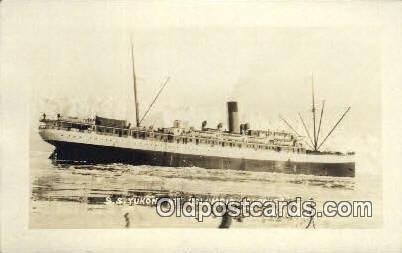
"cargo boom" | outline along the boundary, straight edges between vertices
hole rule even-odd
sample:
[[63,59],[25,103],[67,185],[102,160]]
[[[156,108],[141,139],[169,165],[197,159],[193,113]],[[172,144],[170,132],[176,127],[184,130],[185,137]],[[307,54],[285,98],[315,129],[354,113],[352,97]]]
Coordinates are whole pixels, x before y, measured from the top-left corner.
[[189,167],[193,166],[210,169],[225,169],[251,171],[257,171],[325,176],[354,177],[355,173],[354,153],[328,152],[319,151],[321,147],[346,115],[350,108],[349,107],[321,142],[319,141],[322,119],[324,111],[324,101],[317,131],[316,122],[314,94],[314,88],[312,85],[313,97],[312,109],[314,129],[313,138],[300,113],[299,116],[310,142],[300,135],[289,122],[282,118],[291,131],[252,130],[249,123],[239,124],[238,105],[236,101],[227,101],[228,119],[228,130],[223,130],[223,124],[219,123],[216,128],[207,128],[207,121],[202,122],[201,130],[193,127],[184,127],[180,121],[176,120],[172,127],[154,129],[152,126],[147,127],[140,125],[170,79],[167,79],[140,120],[139,115],[139,105],[137,95],[137,86],[134,68],[134,58],[133,47],[131,47],[132,70],[136,125],[132,126],[124,120],[109,119],[97,116],[92,119],[81,119],[63,116],[58,113],[57,118],[47,118],[45,113],[40,121],[39,132],[43,140],[56,147],[51,158],[59,162],[72,163],[123,163],[178,167]]
[[238,124],[237,109],[237,102],[228,102],[228,109],[229,131],[222,131],[221,125],[214,129],[206,127],[204,122],[202,130],[183,127],[180,121],[174,121],[174,127],[154,129],[150,127],[129,127],[126,121],[100,118],[82,120],[71,118],[64,118],[60,116],[56,119],[46,119],[46,117],[41,120],[40,134],[44,140],[56,147],[52,157],[60,162],[73,163],[118,163],[141,164],[176,167],[189,167],[193,166],[211,169],[226,169],[250,171],[258,171],[326,176],[340,176],[353,177],[355,173],[354,155],[335,152],[320,152],[306,149],[298,137],[285,131],[255,130],[248,129],[249,124]]

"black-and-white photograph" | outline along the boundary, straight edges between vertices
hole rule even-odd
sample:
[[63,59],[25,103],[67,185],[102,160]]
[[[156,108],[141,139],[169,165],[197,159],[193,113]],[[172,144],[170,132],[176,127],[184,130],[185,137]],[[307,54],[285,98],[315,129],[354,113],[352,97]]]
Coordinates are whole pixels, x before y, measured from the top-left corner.
[[[381,207],[381,149],[380,128],[381,118],[379,38],[376,29],[286,28],[188,28],[138,29],[133,25],[124,30],[82,32],[78,23],[67,31],[60,28],[36,35],[43,49],[38,56],[46,54],[46,61],[42,62],[41,81],[35,86],[31,142],[32,209],[30,215],[30,227],[39,228],[199,227],[282,227],[307,228],[312,221],[317,228],[346,228],[377,227],[381,225],[381,212],[371,217],[373,207]],[[335,217],[295,217],[277,212],[264,213],[264,202],[295,201],[297,197],[314,203],[318,214],[326,201],[348,201]],[[253,208],[258,214],[230,212],[226,207],[204,214],[207,218],[199,221],[200,202],[229,201],[240,201],[244,199],[262,201],[262,206]],[[181,205],[174,199],[163,204],[167,217],[162,217],[155,210],[161,197],[182,199]],[[193,198],[187,209],[191,215],[167,214]],[[357,199],[370,202],[359,203],[361,214],[353,213]]]
[[[24,211],[27,229],[41,233],[50,229],[118,229],[129,232],[138,229],[212,229],[209,231],[252,229],[267,231],[271,229],[318,230],[362,229],[369,230],[382,229],[384,225],[384,146],[383,80],[384,74],[384,28],[378,25],[333,25],[329,22],[294,25],[266,20],[259,24],[257,16],[252,24],[237,21],[241,8],[248,18],[259,13],[256,2],[243,9],[233,3],[222,9],[220,15],[208,8],[215,4],[178,3],[104,2],[94,1],[90,3],[52,3],[32,4],[33,8],[12,6],[8,10],[19,10],[19,17],[9,11],[5,17],[6,24],[14,24],[15,33],[8,28],[2,51],[12,64],[4,64],[5,79],[15,75],[14,84],[26,84],[28,115],[24,140],[28,147],[26,153],[12,153],[26,160],[27,166],[28,209]],[[26,27],[27,21],[32,21],[32,29]],[[261,4],[268,12],[270,4]],[[17,116],[21,107],[14,106]],[[19,102],[17,96],[11,104]]]

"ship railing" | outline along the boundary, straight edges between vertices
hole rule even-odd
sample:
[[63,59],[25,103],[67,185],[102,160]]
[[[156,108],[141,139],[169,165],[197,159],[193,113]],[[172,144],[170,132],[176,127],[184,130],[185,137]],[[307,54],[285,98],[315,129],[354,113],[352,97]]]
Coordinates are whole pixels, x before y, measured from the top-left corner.
[[[136,139],[143,139],[174,143],[192,143],[196,145],[204,145],[229,147],[248,148],[258,150],[264,149],[276,151],[285,150],[296,152],[303,152],[303,149],[299,147],[295,147],[288,145],[271,144],[260,142],[254,142],[251,140],[246,138],[240,139],[219,138],[210,136],[206,137],[196,136],[176,135],[171,133],[162,133],[162,132],[144,129],[131,129],[110,127],[90,124],[79,124],[68,121],[58,120],[60,121],[49,121],[44,125],[39,126],[42,129],[54,129],[68,131],[74,131],[87,133],[94,132],[101,135],[120,137],[127,137],[129,136]],[[72,127],[72,124],[84,126],[88,129],[79,129]]]
[[[190,135],[175,135],[170,133],[166,133],[141,129],[137,129],[135,130],[131,129],[131,134],[130,134],[133,138],[140,139],[155,140],[164,142],[175,143],[182,143],[187,144],[191,143],[197,145],[204,145],[229,147],[248,148],[257,150],[267,149],[265,150],[280,151],[287,151],[297,153],[304,153],[305,149],[302,147],[290,145],[273,144],[261,142],[254,142],[246,138],[238,139],[218,138],[214,136],[203,136],[205,137]],[[142,138],[137,137],[140,132],[141,133]]]
[[44,119],[43,117],[38,121],[47,123],[50,122],[56,122],[67,123],[78,124],[93,125],[94,123],[94,119],[90,118],[85,118],[67,117],[63,117],[61,116],[57,118],[56,116],[52,116],[46,115],[46,117]]
[[266,144],[258,142],[252,142],[243,140],[233,139],[232,140],[210,137],[174,135],[169,133],[163,133],[156,131],[152,131],[144,129],[139,130],[127,129],[103,126],[93,126],[90,124],[81,124],[81,126],[89,127],[86,129],[78,129],[70,126],[71,122],[67,121],[53,121],[52,123],[41,126],[42,129],[54,129],[68,131],[73,131],[87,133],[94,131],[98,134],[103,135],[121,137],[126,137],[130,136],[137,139],[143,139],[154,140],[173,143],[190,143],[204,145],[230,147],[249,148],[257,150],[265,149],[277,151],[283,150],[287,150],[295,152],[302,152],[303,149],[285,145]]
[[[218,138],[215,136],[184,135],[177,135],[170,133],[165,133],[148,129],[136,129],[120,128],[96,125],[88,123],[80,123],[63,120],[46,120],[45,125],[40,125],[40,129],[55,129],[69,131],[73,131],[90,133],[94,131],[98,134],[103,135],[121,137],[127,137],[129,136],[136,139],[143,139],[174,143],[190,143],[204,145],[230,147],[246,148],[258,150],[285,151],[295,153],[306,153],[306,150],[302,147],[290,145],[283,145],[283,143],[279,143],[275,144],[263,142],[259,138],[254,141],[253,138]],[[351,152],[345,154],[338,152],[316,152],[318,153],[308,153],[312,155],[350,156],[355,154]],[[73,127],[69,127],[69,125],[78,125],[83,126],[88,129],[78,129]]]
[[[281,151],[295,153],[300,153],[305,154],[307,150],[303,147],[297,146],[290,145],[292,144],[287,145],[283,143],[271,144],[258,141],[254,141],[248,138],[238,139],[221,138],[217,138],[213,136],[203,137],[195,135],[177,135],[170,133],[165,133],[151,130],[143,129],[130,129],[131,136],[137,139],[144,139],[161,141],[175,143],[192,143],[196,145],[203,145],[207,144],[211,146],[217,146],[247,148],[258,150],[262,150],[264,149],[274,151]],[[351,155],[337,152],[327,152],[322,154],[318,153],[316,155],[329,155],[334,156]],[[135,133],[142,133],[143,138],[135,137]]]
[[[96,126],[95,129],[96,133],[104,135],[112,135],[122,137],[126,137],[130,136],[136,139],[142,139],[155,140],[165,142],[169,142],[202,144],[219,145],[233,147],[247,147],[258,149],[273,149],[280,148],[284,149],[289,148],[295,148],[301,150],[303,149],[300,147],[295,147],[291,145],[287,145],[271,144],[258,141],[255,142],[251,139],[244,138],[240,139],[218,138],[215,136],[208,136],[186,135],[185,134],[179,135],[146,129],[126,129],[109,127],[101,126]],[[121,130],[122,134],[120,135],[115,132],[120,132]],[[111,131],[102,131],[106,129]]]
[[40,124],[39,129],[43,130],[44,129],[51,129],[67,131],[88,133],[92,132],[90,128],[86,129],[80,129],[72,127],[57,125],[51,125],[47,124],[45,125],[41,125]]
[[[136,139],[145,139],[153,141],[175,143],[191,143],[197,145],[219,146],[237,148],[245,148],[257,150],[281,151],[284,152],[297,153],[309,155],[326,156],[343,156],[345,157],[354,155],[354,152],[340,153],[342,152],[306,152],[305,148],[301,147],[288,145],[270,144],[258,142],[254,142],[249,140],[245,141],[236,140],[234,139],[230,140],[218,138],[195,136],[176,135],[168,133],[165,133],[143,129],[129,129],[100,126],[94,126],[90,124],[83,124],[89,127],[88,129],[79,129],[68,127],[62,124],[54,124],[54,122],[50,124],[44,124],[39,126],[40,129],[54,129],[68,131],[73,131],[87,133],[96,132],[96,134],[119,137],[126,137],[130,136]],[[113,130],[107,132],[99,131],[99,129],[104,129]],[[65,123],[69,121],[62,121]]]
[[62,120],[44,119],[40,121],[42,123],[39,125],[39,129],[53,129],[67,131],[87,132],[91,132],[92,130],[92,125],[93,124],[80,121],[74,121]]

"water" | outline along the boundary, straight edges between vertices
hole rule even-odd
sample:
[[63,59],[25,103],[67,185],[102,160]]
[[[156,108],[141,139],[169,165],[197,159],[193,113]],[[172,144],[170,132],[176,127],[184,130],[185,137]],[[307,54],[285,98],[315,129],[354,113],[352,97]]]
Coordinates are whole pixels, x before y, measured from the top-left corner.
[[[365,176],[354,178],[320,177],[307,175],[292,175],[272,173],[236,171],[226,170],[208,170],[200,168],[177,168],[146,166],[136,166],[120,164],[104,165],[55,165],[48,159],[49,151],[31,151],[30,156],[32,194],[31,201],[30,228],[112,228],[163,227],[218,227],[221,221],[219,217],[211,217],[199,223],[195,218],[172,217],[162,218],[156,214],[155,207],[148,203],[125,204],[107,203],[106,198],[113,200],[118,198],[143,197],[179,196],[212,198],[217,197],[238,199],[245,197],[253,199],[290,200],[300,197],[305,200],[311,198],[315,200],[318,206],[327,200],[369,200],[373,202],[373,218],[339,218],[316,218],[314,222],[315,228],[372,228],[381,227],[381,179],[377,176]],[[246,217],[240,221],[233,221],[231,227],[262,228],[305,228],[309,222],[308,218],[292,218]]]

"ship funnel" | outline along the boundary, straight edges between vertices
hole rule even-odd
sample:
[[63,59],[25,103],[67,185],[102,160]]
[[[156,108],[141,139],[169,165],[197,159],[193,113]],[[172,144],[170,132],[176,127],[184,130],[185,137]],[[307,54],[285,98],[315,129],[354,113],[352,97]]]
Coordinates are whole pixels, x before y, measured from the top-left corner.
[[235,133],[239,134],[240,133],[240,129],[238,113],[238,107],[237,102],[233,101],[229,101],[228,103],[227,101],[228,117],[228,122],[229,132],[231,133]]

